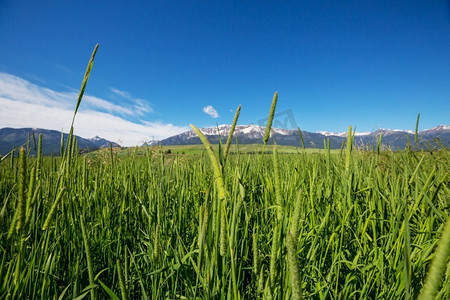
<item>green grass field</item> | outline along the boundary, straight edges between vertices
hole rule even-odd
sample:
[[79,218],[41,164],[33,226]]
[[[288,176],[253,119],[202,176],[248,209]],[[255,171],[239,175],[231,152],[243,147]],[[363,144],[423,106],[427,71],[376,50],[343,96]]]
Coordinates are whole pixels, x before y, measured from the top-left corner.
[[[170,154],[187,155],[195,154],[196,155],[201,155],[205,150],[204,146],[200,144],[201,145],[184,145],[162,146],[148,146],[151,152],[161,152],[166,153],[170,150]],[[238,153],[238,149],[240,154],[253,154],[261,152],[262,148],[262,144],[250,144],[238,145],[232,144],[230,147],[230,151],[231,155]],[[317,153],[323,153],[327,150],[321,149],[308,148],[304,149],[300,147],[277,145],[278,153],[283,154]],[[136,152],[139,155],[145,155],[147,147],[139,147],[135,148],[113,149],[121,156],[127,156]],[[265,150],[272,153],[275,145],[266,145]],[[218,144],[212,146],[215,152],[218,153]],[[332,155],[340,152],[340,150],[331,150]],[[90,155],[97,155],[98,153],[94,152]],[[109,149],[104,149],[103,152],[109,151]]]
[[[119,155],[111,151],[95,157],[73,155],[68,161],[57,158],[29,159],[22,165],[17,158],[10,157],[0,165],[2,208],[0,222],[1,259],[0,272],[0,298],[41,298],[93,296],[107,298],[114,294],[121,298],[227,298],[290,298],[297,284],[304,298],[336,299],[359,298],[391,299],[417,296],[423,285],[437,242],[449,213],[450,199],[449,183],[450,155],[446,150],[431,154],[424,152],[379,153],[353,152],[348,170],[345,155],[311,154],[305,153],[285,155],[230,155],[224,169],[225,199],[220,199],[208,157],[199,155],[163,155],[149,151],[144,155]],[[448,263],[447,270],[439,280],[440,299],[448,299],[450,279]],[[293,270],[298,269],[298,283],[291,282]]]

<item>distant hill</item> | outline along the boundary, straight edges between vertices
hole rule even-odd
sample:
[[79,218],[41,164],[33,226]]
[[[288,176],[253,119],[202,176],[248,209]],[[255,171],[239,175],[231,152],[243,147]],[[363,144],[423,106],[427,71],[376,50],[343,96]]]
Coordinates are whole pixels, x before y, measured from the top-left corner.
[[[369,147],[376,146],[380,134],[382,134],[382,143],[384,147],[389,147],[393,150],[405,148],[409,139],[412,147],[416,147],[414,141],[414,132],[402,130],[381,129],[371,132],[355,133],[354,143],[358,146],[365,147]],[[446,147],[450,147],[450,126],[442,125],[418,132],[418,143],[417,147],[424,148],[432,148],[439,147],[440,143]],[[312,132],[302,131],[303,140],[306,148],[323,148],[325,140],[329,139],[331,149],[338,149],[342,146],[342,142],[346,140],[347,132],[339,133],[321,131],[314,133]],[[240,144],[262,144],[262,139],[265,131],[265,127],[254,125],[239,125],[235,128],[233,143],[235,143],[236,137]],[[297,129],[289,130],[276,128],[272,128],[269,144],[273,144],[274,140],[278,145],[301,146],[300,136]],[[150,145],[193,145],[202,143],[193,131],[189,131],[158,141],[147,142]],[[219,129],[222,142],[226,142],[231,125],[220,125],[217,130],[217,127],[203,128],[201,130],[212,144],[217,144],[219,141]]]
[[[5,155],[11,151],[14,147],[17,148],[27,143],[29,133],[30,135],[30,153],[35,155],[34,143],[32,134],[34,133],[36,141],[36,146],[37,146],[39,134],[42,134],[43,146],[43,155],[60,155],[61,136],[61,132],[53,130],[26,128],[15,129],[13,128],[2,128],[0,131],[0,154]],[[95,137],[91,139],[82,138],[77,136],[78,145],[81,149],[93,151],[105,147],[109,147],[111,142],[114,147],[119,146],[118,144],[99,137]],[[64,133],[64,141],[66,144],[67,140],[68,134]]]

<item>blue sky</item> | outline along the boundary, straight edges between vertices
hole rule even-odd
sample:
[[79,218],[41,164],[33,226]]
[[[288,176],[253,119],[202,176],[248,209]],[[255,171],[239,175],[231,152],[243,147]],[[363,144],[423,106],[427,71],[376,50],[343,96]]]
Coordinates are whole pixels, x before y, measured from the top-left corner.
[[419,130],[450,123],[450,1],[395,1],[32,1],[0,1],[0,127],[41,127],[67,131],[84,71],[95,44],[100,44],[75,127],[75,133],[85,137],[98,135],[126,145],[133,145],[152,138],[159,139],[187,130],[190,122],[202,127],[231,123],[236,107],[241,103],[242,109],[239,124],[257,123],[266,118],[274,91],[279,93],[277,112],[283,112],[279,124],[289,115],[301,129],[309,131],[345,131],[348,125],[356,126],[358,131],[372,131],[379,128],[414,129],[417,113],[422,113]]

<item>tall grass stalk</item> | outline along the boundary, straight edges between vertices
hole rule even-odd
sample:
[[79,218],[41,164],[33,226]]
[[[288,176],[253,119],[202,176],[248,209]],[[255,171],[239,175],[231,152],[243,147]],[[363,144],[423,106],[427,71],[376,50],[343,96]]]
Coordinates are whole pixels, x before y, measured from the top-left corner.
[[[85,72],[81,85],[80,89],[78,94],[77,101],[71,124],[71,128],[73,128],[74,123],[77,112],[81,103],[82,98],[84,94],[86,87],[92,68],[95,56],[97,52],[99,45],[100,44],[96,44],[92,53]],[[71,138],[69,135],[69,139]]]
[[257,226],[253,228],[252,240],[253,260],[253,269],[255,276],[258,276],[260,273],[260,259],[258,241],[258,228]]
[[226,215],[226,211],[224,206],[222,206],[222,208],[220,216],[220,237],[219,248],[219,252],[221,256],[225,256],[226,255],[227,247],[227,226]]
[[30,179],[27,194],[26,207],[25,212],[26,210],[25,222],[28,223],[31,215],[31,206],[33,198],[33,196],[35,192],[36,172],[36,168],[34,166],[31,171]]
[[117,258],[116,262],[118,277],[122,300],[126,300],[128,299],[126,290],[125,285],[125,281],[119,258],[118,260]]
[[305,150],[305,146],[303,138],[302,131],[301,132],[300,127],[297,128],[299,135],[300,139],[302,148],[304,149],[302,150]]
[[158,262],[160,254],[160,226],[158,222],[156,225],[156,226],[154,238],[154,245],[153,258],[155,262]]
[[64,193],[65,189],[65,187],[61,187],[57,194],[52,206],[49,212],[42,228],[42,230],[47,230],[49,226],[53,216],[55,213],[59,203]]
[[[87,264],[89,280],[90,285],[94,285],[95,284],[93,267],[92,262],[90,249],[89,247],[89,243],[88,236],[86,232],[83,215],[80,215],[80,225],[81,227],[84,246]],[[96,300],[96,294],[94,289],[93,287],[90,291],[91,297],[92,300]]]
[[289,232],[286,239],[287,256],[288,260],[288,264],[290,275],[290,281],[292,293],[292,299],[297,300],[302,299],[301,284],[300,275],[300,270],[297,259],[297,253],[296,240]]
[[42,151],[42,134],[39,134],[38,143],[38,148],[36,166],[36,178],[38,181],[41,177],[41,172],[43,156]]
[[279,224],[277,223],[274,228],[273,231],[271,248],[270,259],[269,274],[270,286],[272,290],[273,291],[276,287],[278,285],[279,265],[279,247],[281,228]]
[[420,112],[417,116],[416,124],[415,129],[414,141],[417,146],[418,140],[418,128],[419,126]]
[[13,170],[15,166],[14,162],[15,154],[15,149],[13,148],[10,153],[11,153],[10,165],[10,169]]
[[10,151],[10,152],[3,156],[0,155],[0,163],[4,161],[11,155],[12,151]]
[[25,197],[26,181],[26,156],[25,149],[21,146],[19,153],[19,172],[18,195],[18,199],[17,208],[18,214],[16,226],[17,231],[20,231],[25,224],[26,218],[26,201]]
[[214,174],[215,179],[217,184],[219,198],[224,200],[226,196],[226,192],[223,178],[220,165],[211,145],[208,140],[200,130],[195,125],[191,124],[190,125],[191,127],[196,134],[197,134],[204,145],[209,157],[213,168]]
[[380,132],[377,143],[376,161],[376,165],[378,165],[380,153],[381,153],[382,141],[382,132]]
[[294,209],[292,218],[291,229],[290,231],[293,238],[295,241],[298,237],[298,228],[300,219],[300,215],[302,206],[301,207],[302,202],[303,194],[302,190],[299,190],[297,194],[296,200],[294,204]]
[[[444,227],[437,247],[427,275],[423,289],[420,294],[419,299],[435,299],[442,281],[444,272],[446,266],[449,262],[450,254],[450,217],[448,217]],[[449,286],[443,287],[443,288],[448,290]]]
[[282,192],[280,178],[280,171],[278,159],[278,150],[276,146],[276,144],[273,152],[274,170],[274,175],[275,191],[276,199],[277,215],[278,221],[281,221],[283,217],[283,208],[284,206]]
[[271,129],[274,116],[276,108],[276,106],[278,98],[278,92],[275,92],[273,98],[269,113],[268,118],[266,125],[265,132],[263,137],[263,141],[264,145],[267,144],[268,141],[270,137]]
[[239,116],[241,108],[241,105],[239,105],[235,113],[235,114],[232,125],[230,129],[226,144],[224,154],[224,159],[225,161],[228,155],[229,149],[231,145],[232,140],[235,129]]
[[70,160],[71,155],[73,152],[72,145],[73,147],[73,135],[75,118],[83,97],[86,87],[92,68],[95,56],[97,52],[99,45],[100,44],[96,44],[92,53],[85,72],[81,85],[78,95],[75,110],[72,119],[70,131],[69,131],[67,147],[65,151],[66,156],[68,153],[69,159],[67,160],[67,164],[69,164],[71,159]]
[[345,168],[348,172],[350,170],[351,156],[352,153],[353,139],[352,127],[350,126],[349,126],[347,135],[346,152],[346,159]]

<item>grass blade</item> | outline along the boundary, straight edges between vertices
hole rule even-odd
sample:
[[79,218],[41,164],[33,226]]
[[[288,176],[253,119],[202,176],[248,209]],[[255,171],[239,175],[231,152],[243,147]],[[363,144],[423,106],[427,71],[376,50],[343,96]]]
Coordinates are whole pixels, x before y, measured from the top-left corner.
[[239,105],[235,113],[235,114],[231,128],[229,132],[228,138],[226,144],[224,154],[224,159],[226,162],[226,160],[229,150],[231,144],[237,121],[238,120],[241,108],[241,105]]

